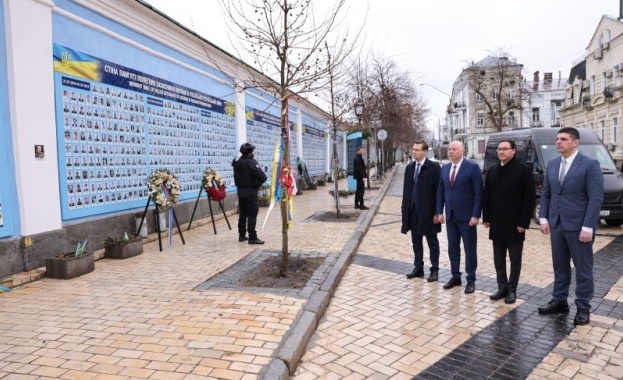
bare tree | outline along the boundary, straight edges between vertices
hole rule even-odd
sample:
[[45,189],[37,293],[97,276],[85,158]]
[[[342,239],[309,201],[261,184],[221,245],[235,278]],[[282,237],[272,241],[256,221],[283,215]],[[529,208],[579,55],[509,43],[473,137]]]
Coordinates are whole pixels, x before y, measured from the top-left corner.
[[[317,18],[311,0],[220,0],[226,15],[231,22],[233,32],[241,43],[241,49],[263,75],[251,72],[246,76],[247,86],[254,87],[274,95],[280,104],[282,137],[284,141],[283,167],[289,164],[288,111],[288,98],[294,95],[320,90],[325,85],[330,66],[339,67],[354,49],[356,39],[350,39],[347,34],[339,30],[343,20],[345,0],[338,0],[323,18]],[[288,258],[287,193],[282,192],[281,212],[282,222],[282,249],[280,273],[285,276]],[[327,41],[336,41],[332,48],[331,61],[327,59]],[[340,39],[339,34],[344,34]]]
[[428,137],[429,132],[425,126],[425,121],[428,110],[424,99],[418,91],[409,72],[399,70],[395,62],[377,57],[372,59],[370,67],[370,75],[365,87],[365,100],[367,104],[366,113],[369,117],[376,118],[381,122],[381,127],[388,132],[388,138],[383,144],[392,155],[399,146],[408,151],[414,140]]
[[[521,123],[521,113],[523,109],[523,105],[529,90],[525,87],[522,75],[523,65],[518,63],[503,50],[498,49],[480,62],[470,64],[466,69],[468,85],[473,91],[475,97],[476,113],[482,115],[483,120],[477,120],[476,123],[483,123],[485,128],[490,128],[494,132],[500,132],[506,127],[514,127],[518,119]],[[455,106],[464,106],[456,103]]]

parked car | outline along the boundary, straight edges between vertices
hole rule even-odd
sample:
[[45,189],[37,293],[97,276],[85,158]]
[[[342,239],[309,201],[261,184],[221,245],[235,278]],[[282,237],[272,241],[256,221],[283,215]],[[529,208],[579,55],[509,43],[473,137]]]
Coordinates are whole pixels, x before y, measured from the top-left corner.
[[[533,171],[537,197],[533,212],[533,217],[536,223],[539,223],[540,196],[547,165],[552,158],[559,154],[556,145],[556,137],[559,129],[549,128],[525,128],[521,129],[491,134],[487,142],[484,164],[485,175],[488,169],[499,162],[497,150],[500,141],[504,139],[511,139],[515,141],[517,147],[515,156],[517,160],[531,167]],[[599,162],[604,178],[604,194],[600,217],[610,226],[623,226],[623,174],[617,168],[610,154],[600,139],[591,129],[583,128],[578,128],[581,142],[578,146],[578,150],[584,155],[594,158]]]

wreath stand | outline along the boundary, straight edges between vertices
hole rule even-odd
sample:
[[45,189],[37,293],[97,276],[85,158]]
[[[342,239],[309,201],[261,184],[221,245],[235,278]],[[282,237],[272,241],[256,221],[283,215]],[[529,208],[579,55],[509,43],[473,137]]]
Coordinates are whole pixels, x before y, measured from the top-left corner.
[[[188,231],[191,227],[199,201],[205,188],[201,187],[198,194],[190,220],[187,230]],[[217,234],[212,205],[211,207],[212,200],[207,192],[206,193],[207,197],[209,206],[211,219],[213,226],[214,234]],[[219,206],[223,214],[229,228],[231,231],[231,226],[225,211],[221,200],[218,200]]]
[[[155,224],[158,236],[159,248],[161,253],[163,251],[162,242],[162,237],[160,227],[160,222],[158,219],[159,212],[159,208],[158,204],[154,202],[155,208],[154,219],[155,217]],[[150,202],[152,201],[151,196],[149,196],[143,214],[143,216],[136,232],[135,237],[139,235],[141,228],[146,217],[146,213],[149,207]],[[178,232],[181,238],[183,245],[185,245],[185,241],[177,218],[173,206],[171,206],[171,210],[177,227]],[[174,232],[170,231],[168,232],[171,234]]]

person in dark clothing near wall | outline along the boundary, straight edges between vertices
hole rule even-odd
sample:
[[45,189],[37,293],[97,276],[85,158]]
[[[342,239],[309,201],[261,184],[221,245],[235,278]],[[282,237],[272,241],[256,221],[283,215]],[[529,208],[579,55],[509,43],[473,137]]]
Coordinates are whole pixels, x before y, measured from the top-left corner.
[[363,159],[364,148],[360,145],[357,149],[357,154],[354,159],[353,176],[357,184],[355,196],[355,209],[367,210],[369,208],[364,205],[364,198],[365,182],[367,178],[367,174],[366,167],[365,163]]
[[[494,301],[505,298],[505,303],[510,304],[516,302],[516,291],[521,270],[523,243],[525,239],[525,232],[529,227],[532,211],[535,204],[535,189],[532,171],[529,167],[515,159],[516,145],[513,140],[502,140],[498,146],[498,157],[501,161],[488,171],[485,181],[485,187],[483,199],[483,223],[486,228],[490,228],[489,237],[493,242],[494,265],[496,270],[498,287],[497,292],[491,295],[490,299]],[[510,260],[510,276],[507,277],[506,266],[506,254],[507,250]]]
[[[239,242],[248,241],[249,244],[264,244],[264,242],[258,238],[256,228],[257,215],[259,210],[258,198],[257,194],[258,190],[267,179],[266,175],[259,164],[254,158],[255,145],[248,143],[243,143],[240,148],[241,157],[237,160],[234,159],[232,163],[234,174],[234,181],[237,188],[237,193],[239,200],[239,204],[240,212],[238,224]],[[249,237],[245,236],[248,231]]]

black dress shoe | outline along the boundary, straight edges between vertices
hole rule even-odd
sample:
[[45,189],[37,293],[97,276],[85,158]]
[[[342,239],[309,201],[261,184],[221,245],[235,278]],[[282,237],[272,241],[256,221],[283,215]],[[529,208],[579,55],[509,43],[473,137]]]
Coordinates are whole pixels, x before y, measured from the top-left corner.
[[363,205],[362,205],[358,208],[361,210],[368,210],[369,208]]
[[505,290],[498,290],[498,291],[490,296],[490,300],[496,301],[501,299],[507,296],[508,292]]
[[568,312],[569,311],[569,307],[567,301],[562,301],[552,300],[547,305],[538,308],[538,312],[541,314],[548,314]]
[[407,279],[412,279],[417,277],[422,278],[424,277],[424,272],[423,268],[416,268],[410,273],[406,275]]
[[505,299],[505,303],[508,304],[512,304],[516,302],[516,293],[514,292],[510,292],[506,295]]
[[438,271],[436,270],[431,270],[430,274],[427,280],[429,282],[434,282],[438,281]]
[[452,278],[442,287],[445,289],[450,289],[456,286],[461,286],[462,284],[461,279],[459,278]]
[[255,244],[260,245],[265,243],[265,242],[257,238],[250,238],[248,242],[248,244]]
[[465,294],[469,294],[474,293],[475,289],[475,282],[471,281],[468,281],[466,286],[465,289]]
[[245,236],[239,236],[239,242],[243,242],[249,240],[249,238]]
[[589,309],[577,309],[577,313],[574,319],[574,325],[587,325],[590,321],[590,313]]

